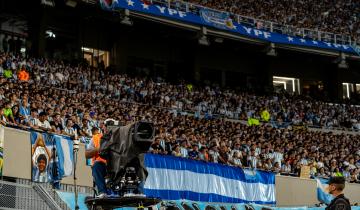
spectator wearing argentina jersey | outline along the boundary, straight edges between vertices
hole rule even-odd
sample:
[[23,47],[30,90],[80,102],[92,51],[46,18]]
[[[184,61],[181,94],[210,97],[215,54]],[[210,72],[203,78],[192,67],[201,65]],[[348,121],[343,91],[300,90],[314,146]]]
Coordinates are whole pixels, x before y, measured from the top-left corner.
[[307,164],[308,166],[309,161],[308,161],[306,153],[304,153],[303,152],[302,157],[300,161],[301,164],[306,166]]
[[38,128],[37,124],[38,118],[38,112],[36,108],[32,108],[30,111],[30,115],[27,120],[26,118],[24,121],[24,124],[34,129],[37,129]]
[[187,141],[185,140],[184,139],[181,143],[180,151],[181,155],[183,158],[187,158],[188,156]]
[[274,158],[274,154],[268,145],[267,147],[266,145],[265,150],[264,158],[267,159],[273,160]]
[[241,152],[241,147],[240,143],[236,142],[234,145],[233,149],[231,151],[230,156],[233,157],[234,157],[235,153],[240,152]]
[[219,158],[220,154],[219,155],[218,149],[216,145],[214,145],[210,148],[209,153],[209,154],[211,162],[217,163],[219,162]]
[[273,169],[272,159],[268,158],[264,160],[263,169],[270,171],[271,171],[272,167]]
[[234,166],[237,167],[242,167],[242,161],[241,163],[242,155],[240,151],[235,151],[229,160],[229,163]]
[[65,134],[70,136],[75,137],[77,136],[77,130],[73,127],[74,125],[73,121],[70,119],[68,119],[66,123],[66,127],[64,128],[64,132]]
[[284,158],[283,157],[283,153],[281,151],[280,147],[278,147],[275,149],[274,156],[274,166],[276,162],[277,163],[279,164],[279,167],[281,167],[281,164]]
[[90,127],[88,127],[88,120],[84,118],[83,117],[82,122],[80,126],[81,128],[80,132],[81,132],[83,136],[86,136],[90,137],[92,136],[92,132]]
[[291,169],[291,165],[289,161],[287,161],[281,168],[281,173],[283,173],[287,174],[291,173],[292,167]]
[[247,158],[249,168],[250,167],[256,169],[257,167],[258,162],[258,158],[255,153],[255,149],[251,149],[249,154]]
[[27,99],[25,98],[23,98],[22,101],[19,112],[20,114],[24,119],[25,120],[29,118],[30,114],[30,106]]

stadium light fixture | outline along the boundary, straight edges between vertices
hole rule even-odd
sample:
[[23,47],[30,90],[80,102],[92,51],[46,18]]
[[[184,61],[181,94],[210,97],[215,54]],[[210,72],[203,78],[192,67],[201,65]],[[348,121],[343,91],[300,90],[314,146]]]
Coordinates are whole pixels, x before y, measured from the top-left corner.
[[131,21],[130,16],[130,12],[127,8],[126,10],[125,8],[124,13],[121,17],[121,22],[120,20],[121,24],[122,24],[126,25],[131,26],[133,25],[133,21]]
[[273,81],[273,83],[280,84],[282,84],[285,91],[286,90],[287,90],[286,86],[286,82],[284,81]]
[[214,41],[217,43],[223,43],[224,41],[224,39],[219,37],[217,37],[217,39],[216,37]]
[[338,68],[344,69],[348,69],[349,68],[348,64],[346,60],[346,56],[345,53],[341,52],[339,57],[337,58],[335,62],[338,63]]
[[277,56],[277,53],[275,48],[275,44],[274,43],[270,43],[270,44],[266,49],[266,54],[269,56]]
[[[283,77],[273,76],[273,79],[281,79],[288,80],[292,81],[292,88],[293,92],[297,91],[295,89],[295,78]],[[278,81],[273,81],[276,82]]]
[[348,83],[342,83],[343,86],[346,86],[346,97],[349,98],[350,98],[350,85],[352,84]]
[[51,7],[55,7],[55,3],[54,0],[41,0],[41,4],[47,6]]
[[210,42],[207,36],[207,28],[205,27],[201,27],[201,29],[199,33],[199,37],[198,42],[200,45],[209,46],[210,44]]
[[50,30],[48,30],[45,32],[47,37],[50,38],[56,38],[56,34],[52,31]]
[[78,0],[65,0],[65,4],[70,7],[75,8],[77,6]]
[[291,88],[292,86],[292,92],[296,93],[296,85],[299,91],[300,89],[299,79],[295,78],[287,77],[273,76],[273,82],[276,83],[290,82],[292,83]]
[[198,42],[200,45],[209,46],[210,44],[209,40],[208,40],[207,36],[203,35],[205,36],[200,37],[198,41]]
[[338,68],[344,69],[348,69],[349,68],[348,63],[344,60],[340,61],[340,63],[338,64]]

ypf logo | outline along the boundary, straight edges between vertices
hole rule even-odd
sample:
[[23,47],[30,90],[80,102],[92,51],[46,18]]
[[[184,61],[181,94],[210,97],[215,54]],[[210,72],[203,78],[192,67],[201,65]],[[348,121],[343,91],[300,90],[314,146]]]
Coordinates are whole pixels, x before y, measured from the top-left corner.
[[113,9],[115,4],[118,3],[118,0],[100,0],[101,7],[104,9],[108,9],[109,10]]

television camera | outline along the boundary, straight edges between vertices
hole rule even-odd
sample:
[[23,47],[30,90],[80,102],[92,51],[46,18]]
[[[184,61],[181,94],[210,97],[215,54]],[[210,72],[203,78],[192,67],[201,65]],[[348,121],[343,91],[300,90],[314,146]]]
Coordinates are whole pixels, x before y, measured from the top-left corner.
[[149,149],[154,139],[155,131],[154,126],[151,122],[143,121],[136,122],[125,126],[121,126],[118,121],[111,119],[105,121],[106,129],[107,130],[101,140],[100,149],[99,153],[100,157],[106,160],[107,173],[106,180],[106,185],[112,196],[104,199],[94,198],[90,198],[86,200],[86,204],[94,206],[105,206],[113,208],[128,207],[150,206],[158,203],[161,201],[156,198],[146,198],[143,194],[143,187],[147,177],[148,173],[144,164],[145,158],[145,154]]

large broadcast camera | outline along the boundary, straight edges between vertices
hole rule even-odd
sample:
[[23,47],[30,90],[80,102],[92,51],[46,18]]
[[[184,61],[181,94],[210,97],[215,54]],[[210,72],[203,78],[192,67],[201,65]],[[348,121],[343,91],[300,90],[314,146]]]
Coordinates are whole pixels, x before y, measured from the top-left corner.
[[102,137],[100,149],[100,156],[107,161],[107,173],[108,175],[106,181],[108,188],[120,196],[125,196],[131,194],[143,194],[143,186],[146,180],[148,173],[145,167],[144,162],[145,154],[149,149],[154,139],[155,131],[153,124],[149,122],[141,121],[125,126],[119,126],[118,121],[112,120],[104,121],[108,131]]

